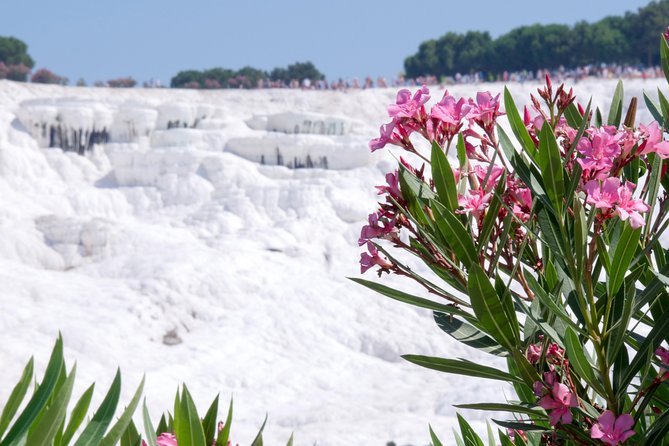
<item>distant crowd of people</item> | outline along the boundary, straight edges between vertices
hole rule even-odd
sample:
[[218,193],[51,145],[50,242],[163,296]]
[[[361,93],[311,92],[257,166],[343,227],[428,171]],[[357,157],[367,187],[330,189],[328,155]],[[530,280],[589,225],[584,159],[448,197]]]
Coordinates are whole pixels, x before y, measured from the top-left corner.
[[288,83],[263,79],[258,82],[257,88],[281,88],[327,90],[352,90],[362,89],[412,86],[423,85],[436,85],[473,84],[488,82],[520,82],[543,81],[547,73],[556,82],[570,81],[575,83],[588,78],[615,79],[619,78],[628,79],[642,79],[657,78],[665,76],[660,66],[648,67],[611,64],[601,64],[570,68],[561,67],[551,70],[536,70],[508,71],[498,74],[479,72],[468,74],[459,74],[439,78],[435,76],[426,76],[407,79],[401,76],[388,81],[383,77],[379,77],[375,80],[371,77],[367,77],[362,81],[355,79],[350,80],[340,79],[331,81],[323,80],[312,81],[307,79],[301,82],[294,80]]

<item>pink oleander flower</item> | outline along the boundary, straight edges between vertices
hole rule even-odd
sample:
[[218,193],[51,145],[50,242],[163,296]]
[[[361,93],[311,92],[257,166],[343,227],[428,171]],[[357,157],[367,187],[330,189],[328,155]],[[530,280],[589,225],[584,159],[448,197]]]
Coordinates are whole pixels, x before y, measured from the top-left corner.
[[439,121],[444,124],[442,127],[447,139],[451,139],[460,129],[462,119],[466,116],[470,109],[470,106],[465,103],[464,97],[457,101],[446,90],[442,99],[442,100],[433,106],[430,112],[430,117],[435,120]]
[[369,253],[362,253],[360,261],[361,269],[361,273],[364,273],[368,270],[376,265],[381,267],[383,269],[387,269],[392,268],[393,264],[387,260],[380,257],[377,248],[372,243],[368,242],[367,247]]
[[387,143],[393,144],[397,144],[397,138],[394,137],[394,131],[396,124],[394,120],[389,123],[381,125],[380,128],[380,134],[379,138],[372,139],[369,143],[369,149],[373,152],[384,147]]
[[514,214],[523,222],[527,222],[530,216],[529,213],[532,207],[532,200],[531,191],[527,188],[521,188],[515,187],[511,189],[511,195],[514,200],[512,209]]
[[476,96],[476,103],[470,98],[469,103],[471,109],[466,118],[476,123],[486,130],[491,130],[498,117],[502,115],[503,113],[499,111],[500,104],[499,100],[500,94],[494,97],[492,96],[490,92],[478,92]]
[[534,364],[538,362],[541,356],[541,350],[542,352],[541,345],[539,344],[530,344],[528,347],[527,351],[526,356],[528,360],[531,364]]
[[649,211],[650,206],[639,199],[632,198],[635,185],[629,181],[621,185],[619,178],[608,178],[602,182],[595,180],[588,181],[584,188],[587,194],[586,202],[596,207],[605,211],[613,211],[613,215],[617,215],[622,220],[628,220],[632,228],[636,229],[646,224],[640,213]]
[[602,182],[595,180],[588,181],[584,188],[587,194],[586,202],[593,205],[597,208],[606,210],[611,209],[615,206],[619,199],[619,194],[620,180],[617,178],[608,178]]
[[561,361],[564,356],[564,350],[555,343],[552,343],[548,345],[546,353],[546,357],[551,360],[558,362]]
[[[488,165],[479,164],[474,167],[473,170],[480,183],[483,183],[488,176],[488,179],[486,183],[483,187],[484,189],[489,191],[493,189],[496,185],[498,180],[504,171],[504,168],[496,164]],[[487,175],[490,170],[490,176]]]
[[368,225],[362,226],[360,237],[358,241],[360,247],[373,239],[386,237],[393,233],[398,232],[398,230],[395,226],[395,219],[389,220],[380,218],[380,213],[376,212],[368,215]]
[[515,442],[515,435],[517,435],[522,438],[526,443],[528,439],[527,436],[523,430],[519,430],[507,429],[507,434],[509,438],[512,442]]
[[178,446],[177,440],[175,435],[171,433],[162,433],[161,435],[156,438],[156,444],[159,446]]
[[420,116],[423,105],[430,99],[429,90],[424,84],[414,95],[412,99],[411,92],[407,89],[402,89],[397,93],[396,104],[393,104],[388,107],[388,113],[391,118],[399,119],[400,118],[419,118]]
[[645,138],[645,141],[639,146],[639,154],[657,153],[662,159],[669,158],[669,141],[662,141],[662,131],[657,122],[653,121],[647,126],[640,124],[639,127],[641,137]]
[[634,420],[632,416],[628,414],[623,414],[617,417],[612,411],[607,410],[599,417],[597,423],[594,424],[591,431],[591,438],[598,439],[607,444],[614,446],[621,444],[636,433],[632,428],[634,424]]
[[491,198],[491,193],[487,193],[482,190],[470,190],[467,195],[458,195],[458,203],[461,209],[455,211],[456,213],[463,214],[471,213],[477,219],[488,206]]
[[558,381],[555,372],[548,372],[544,374],[545,384],[540,381],[535,382],[533,387],[534,391],[537,396],[542,396],[538,402],[539,406],[549,411],[549,422],[553,427],[559,423],[566,424],[571,424],[573,417],[569,408],[578,406],[578,397],[566,386]]
[[641,212],[647,212],[650,210],[650,206],[639,199],[633,199],[632,197],[635,186],[632,182],[627,182],[626,184],[618,188],[619,201],[616,207],[615,214],[618,215],[621,220],[629,220],[631,227],[635,229],[642,226],[646,223],[640,213]]
[[656,349],[655,353],[660,359],[663,363],[664,365],[669,367],[669,351],[665,348],[660,346]]
[[582,137],[577,144],[577,149],[583,157],[576,160],[584,170],[598,173],[595,178],[603,179],[608,173],[613,165],[613,160],[621,154],[621,148],[619,144],[618,137],[610,134],[606,129],[591,129],[587,131],[591,138]]
[[664,38],[669,41],[669,26],[666,31],[663,34]]
[[402,198],[401,191],[399,185],[399,181],[398,172],[396,169],[395,172],[387,173],[385,177],[386,179],[387,185],[374,187],[378,190],[378,195],[386,194],[386,193],[399,202]]

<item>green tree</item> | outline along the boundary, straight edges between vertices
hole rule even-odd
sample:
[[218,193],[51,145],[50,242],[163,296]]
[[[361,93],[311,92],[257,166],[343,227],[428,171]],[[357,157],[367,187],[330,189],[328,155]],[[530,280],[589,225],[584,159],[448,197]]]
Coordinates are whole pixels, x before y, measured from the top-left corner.
[[186,70],[178,72],[171,80],[170,85],[173,88],[184,88],[186,84],[194,82],[200,85],[204,79],[203,78],[203,73],[199,71],[195,70]]
[[14,37],[4,37],[0,36],[0,61],[5,63],[7,65],[20,65],[22,64],[29,68],[34,68],[34,62],[27,52],[28,47],[24,42]]

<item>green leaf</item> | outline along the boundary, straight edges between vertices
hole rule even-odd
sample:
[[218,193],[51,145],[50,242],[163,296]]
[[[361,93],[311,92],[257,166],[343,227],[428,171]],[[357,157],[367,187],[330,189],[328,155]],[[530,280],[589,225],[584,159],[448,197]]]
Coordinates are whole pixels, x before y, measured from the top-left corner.
[[587,222],[585,212],[580,200],[577,199],[573,201],[574,223],[574,235],[573,239],[574,243],[574,249],[573,251],[575,255],[577,275],[576,280],[581,280],[585,269],[587,260],[588,238],[589,227]]
[[465,446],[485,446],[482,440],[471,427],[467,422],[460,414],[456,414],[464,442]]
[[608,330],[606,335],[607,345],[606,351],[608,364],[613,364],[621,348],[623,347],[628,325],[632,315],[632,308],[634,301],[635,288],[634,283],[637,280],[625,280],[622,288],[613,298],[613,312],[609,321],[609,325],[614,324]]
[[657,92],[660,105],[660,109],[662,113],[663,117],[663,121],[666,123],[669,123],[669,102],[660,89],[658,88]]
[[18,382],[13,389],[8,399],[0,416],[0,440],[2,435],[6,430],[21,404],[25,396],[33,378],[34,368],[34,361],[32,356],[26,365]]
[[432,147],[431,161],[432,175],[434,183],[440,202],[450,210],[455,211],[458,207],[457,190],[455,180],[451,166],[441,147],[434,141]]
[[447,373],[502,381],[523,383],[524,381],[520,378],[492,367],[486,366],[463,359],[451,359],[432,357],[417,355],[404,355],[401,357],[408,361],[423,367]]
[[262,433],[265,427],[267,420],[268,416],[266,414],[265,418],[255,438],[251,444],[251,446],[263,446],[263,442]]
[[468,291],[474,312],[485,330],[506,349],[513,350],[518,344],[519,340],[515,335],[512,325],[517,326],[518,324],[514,312],[512,320],[504,309],[500,299],[485,273],[478,264],[473,264],[469,272]]
[[479,251],[483,252],[487,245],[493,229],[499,216],[499,210],[501,207],[501,198],[507,185],[506,178],[506,172],[503,172],[498,181],[483,220],[483,225],[482,225],[478,240],[478,245]]
[[156,438],[157,434],[153,426],[148,410],[146,403],[146,398],[143,404],[143,413],[142,411],[145,434],[148,446],[157,446]]
[[616,127],[619,127],[622,117],[622,113],[624,97],[623,83],[619,80],[616,87],[612,101],[611,107],[609,113],[607,123]]
[[201,421],[191,396],[185,384],[184,383],[180,403],[179,412],[175,413],[175,422],[177,443],[181,446],[207,446],[205,439],[205,435]]
[[529,154],[532,159],[536,158],[536,148],[532,139],[523,122],[513,99],[507,87],[504,88],[504,100],[505,108],[510,125],[514,134],[525,151]]
[[117,406],[120,395],[121,383],[121,379],[120,370],[117,369],[115,377],[105,397],[95,413],[92,419],[87,425],[75,443],[75,446],[97,446],[102,439],[107,428],[111,422]]
[[227,446],[229,438],[230,431],[233,414],[233,400],[231,396],[229,408],[225,423],[223,428],[219,434],[216,441],[216,446]]
[[434,318],[439,328],[460,342],[484,352],[499,356],[507,356],[507,351],[494,340],[476,328],[469,324],[452,316],[443,313],[435,312]]
[[352,281],[362,285],[387,297],[405,303],[435,311],[464,316],[468,316],[468,313],[453,305],[446,305],[435,302],[431,300],[411,295],[379,283],[358,278],[348,278]]
[[410,214],[420,225],[430,227],[431,223],[423,208],[427,205],[428,201],[437,197],[426,182],[419,179],[412,173],[402,165],[399,166],[399,184],[403,196],[407,201]]
[[666,78],[669,83],[669,47],[665,38],[661,35],[660,51],[661,65]]
[[94,390],[95,386],[94,382],[82,395],[77,402],[70,415],[70,418],[61,440],[61,446],[67,446],[84,419],[88,411]]
[[564,186],[564,171],[561,159],[560,151],[552,129],[549,125],[543,125],[540,133],[539,154],[538,152],[539,164],[547,194],[558,216],[561,215],[565,193]]
[[639,443],[637,444],[651,445],[655,445],[666,444],[666,436],[669,431],[669,411],[665,411],[660,417],[656,419],[652,426],[645,434],[645,438],[643,443]]
[[205,445],[212,445],[216,434],[217,418],[219,399],[218,394],[207,411],[205,416],[202,421],[202,426],[204,430],[205,436]]
[[566,119],[569,126],[573,128],[579,128],[583,121],[584,117],[580,113],[572,101],[564,111],[564,115]]
[[517,152],[508,136],[502,127],[498,123],[497,128],[500,144],[506,157],[508,159],[516,174],[531,191],[532,196],[540,197],[545,195],[543,187],[533,169],[533,167],[521,154]]
[[128,426],[125,430],[121,437],[120,442],[120,446],[140,446],[142,439],[138,432],[138,431],[132,419]]
[[466,168],[468,164],[468,159],[466,153],[466,148],[464,140],[462,133],[458,133],[457,148],[457,155],[459,163],[459,166],[461,170]]
[[611,269],[609,272],[609,280],[607,281],[608,289],[608,295],[612,298],[618,291],[623,282],[625,275],[636,252],[641,233],[641,228],[633,229],[627,222],[625,223],[613,256],[611,259]]
[[645,103],[654,120],[658,121],[661,126],[664,126],[664,119],[661,112],[659,111],[658,107],[648,96],[644,91],[643,95]]
[[643,341],[639,346],[637,352],[623,376],[619,392],[625,392],[639,370],[647,363],[647,359],[667,336],[669,336],[669,310],[665,310],[662,316],[655,321],[656,323]]
[[288,441],[286,446],[293,446],[294,437],[294,433],[291,433],[291,435]]
[[443,445],[434,432],[431,426],[432,425],[429,425],[429,429],[430,435],[432,441],[432,445],[435,446],[443,446]]
[[501,444],[501,446],[514,446],[513,441],[512,443],[508,435],[500,430],[498,430],[498,434]]
[[[499,426],[514,430],[520,430],[528,432],[529,431],[547,431],[547,428],[530,423],[526,423],[521,421],[505,421],[493,419],[492,421],[499,425]],[[521,436],[516,436],[517,439]]]
[[597,127],[601,127],[603,123],[603,119],[602,116],[601,111],[598,106],[595,110],[594,121],[594,126]]
[[477,410],[518,413],[529,415],[542,419],[549,419],[544,411],[523,405],[499,403],[474,403],[472,404],[465,404],[453,405],[457,408]]
[[[165,417],[165,414],[162,414],[156,429],[155,432],[155,437],[159,436],[161,433],[168,432],[173,432],[174,430],[175,429],[171,428],[168,427],[168,423]],[[172,424],[172,418],[170,415],[170,424]],[[153,446],[155,445],[151,445],[149,446]]]
[[2,442],[0,442],[0,446],[6,446],[12,443],[26,433],[47,403],[51,397],[59,378],[64,363],[63,352],[62,337],[59,336],[53,349],[43,380],[24,409],[18,417],[16,421],[10,429]]
[[67,411],[67,406],[71,396],[76,374],[76,363],[69,375],[53,400],[50,406],[48,406],[36,425],[31,427],[30,432],[27,438],[26,446],[50,446],[65,418]]
[[478,262],[477,250],[472,240],[472,235],[464,227],[460,221],[453,213],[436,201],[430,200],[431,206],[433,211],[437,227],[442,236],[453,250],[460,262],[468,269],[469,269]]
[[581,343],[575,332],[568,326],[565,336],[565,346],[567,354],[571,364],[576,372],[580,376],[594,389],[603,396],[606,395],[603,387],[595,377],[592,366],[585,353],[584,354],[585,348]]
[[143,377],[131,401],[116,422],[109,430],[109,431],[102,439],[99,443],[99,446],[114,446],[119,440],[131,421],[132,421],[132,417],[139,403],[143,389],[145,379]]

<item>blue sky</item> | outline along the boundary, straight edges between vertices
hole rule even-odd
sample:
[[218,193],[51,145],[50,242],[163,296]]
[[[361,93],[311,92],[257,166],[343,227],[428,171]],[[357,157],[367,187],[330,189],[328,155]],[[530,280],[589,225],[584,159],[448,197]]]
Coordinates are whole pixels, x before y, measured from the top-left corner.
[[[3,2],[0,12],[0,35],[12,35],[26,41],[37,68],[46,67],[74,81],[81,77],[90,82],[129,75],[140,81],[156,78],[167,84],[171,76],[184,69],[203,69],[218,66],[235,69],[248,65],[267,70],[299,61],[312,61],[329,78],[363,78],[367,75],[393,77],[402,69],[404,58],[416,51],[420,42],[451,31],[484,30],[496,37],[518,26],[536,23],[557,23],[572,24],[580,20],[595,21],[607,15],[618,15],[647,4],[649,0],[562,0],[555,2],[516,0],[423,0],[418,2],[365,0],[240,0],[162,0],[8,0]],[[559,3],[559,8],[547,6]]]

